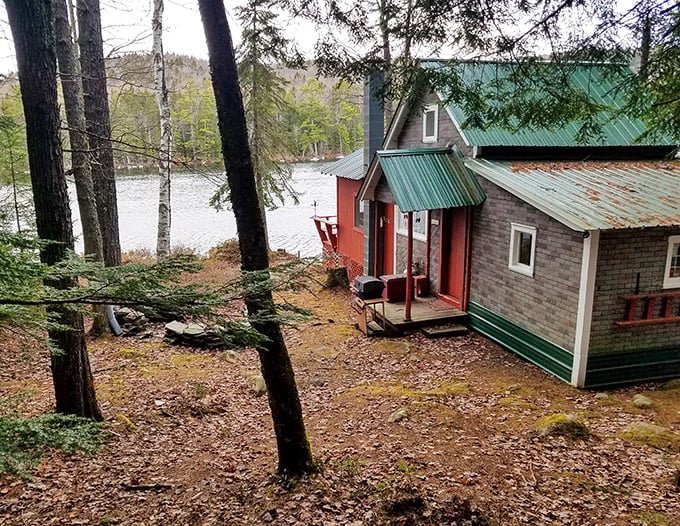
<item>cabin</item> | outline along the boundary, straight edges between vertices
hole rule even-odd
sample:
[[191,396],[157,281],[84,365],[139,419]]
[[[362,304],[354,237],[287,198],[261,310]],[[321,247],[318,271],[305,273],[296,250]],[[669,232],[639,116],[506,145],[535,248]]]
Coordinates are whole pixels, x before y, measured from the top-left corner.
[[[570,69],[566,82],[591,94],[602,109],[598,133],[579,137],[580,123],[567,122],[559,128],[474,126],[443,86],[400,104],[379,148],[373,156],[355,200],[364,202],[363,270],[372,275],[404,274],[410,287],[413,275],[425,276],[430,295],[467,314],[469,327],[576,387],[599,387],[680,376],[680,167],[674,157],[676,146],[673,138],[646,136],[644,123],[619,111],[626,95],[614,82],[610,64],[579,64]],[[459,76],[481,87],[509,75],[512,64],[492,62],[460,62],[453,65],[427,60],[422,68],[459,67]]]

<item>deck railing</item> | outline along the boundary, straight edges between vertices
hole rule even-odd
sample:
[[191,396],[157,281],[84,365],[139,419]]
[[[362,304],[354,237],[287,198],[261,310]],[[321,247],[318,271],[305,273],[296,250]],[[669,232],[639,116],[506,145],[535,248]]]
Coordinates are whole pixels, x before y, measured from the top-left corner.
[[631,326],[666,323],[680,322],[680,301],[676,301],[680,296],[680,291],[666,292],[642,294],[627,296],[623,298],[626,302],[624,320],[614,322],[620,326]]
[[336,252],[338,247],[337,230],[338,226],[337,221],[337,216],[315,216],[312,217],[320,237],[322,243],[325,248],[334,252]]

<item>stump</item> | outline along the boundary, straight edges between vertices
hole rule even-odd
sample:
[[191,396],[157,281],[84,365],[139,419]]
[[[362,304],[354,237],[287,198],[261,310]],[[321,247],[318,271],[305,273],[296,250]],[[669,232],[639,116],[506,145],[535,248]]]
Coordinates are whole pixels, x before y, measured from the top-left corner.
[[330,267],[326,269],[326,279],[325,288],[330,289],[339,287],[348,290],[349,288],[349,279],[346,267],[340,266]]

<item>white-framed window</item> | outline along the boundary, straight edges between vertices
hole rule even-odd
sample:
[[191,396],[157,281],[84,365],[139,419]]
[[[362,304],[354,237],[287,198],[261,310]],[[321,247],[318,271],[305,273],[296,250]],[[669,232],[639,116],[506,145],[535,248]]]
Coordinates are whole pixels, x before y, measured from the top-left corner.
[[438,138],[438,112],[439,106],[435,104],[426,105],[423,111],[423,142],[436,142]]
[[514,271],[529,276],[533,277],[534,273],[536,238],[537,228],[515,223],[511,223],[510,255],[509,256],[509,268]]
[[664,275],[663,288],[680,288],[680,235],[669,236],[667,256]]
[[[413,211],[413,238],[419,240],[426,241],[428,229],[427,220],[427,210],[421,211]],[[401,212],[395,204],[395,214],[397,218],[397,233],[404,236],[408,236],[408,224],[407,213]]]

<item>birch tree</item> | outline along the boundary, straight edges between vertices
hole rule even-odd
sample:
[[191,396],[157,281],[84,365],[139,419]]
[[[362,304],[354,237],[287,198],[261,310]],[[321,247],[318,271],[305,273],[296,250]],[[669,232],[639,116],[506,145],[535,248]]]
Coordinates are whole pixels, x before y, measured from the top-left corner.
[[170,253],[171,227],[171,167],[172,145],[172,132],[169,97],[166,83],[165,66],[162,37],[162,21],[164,6],[163,0],[154,0],[154,6],[152,20],[153,50],[154,78],[156,97],[160,119],[160,142],[158,162],[159,176],[159,198],[157,244],[156,253],[158,258],[168,257]]

